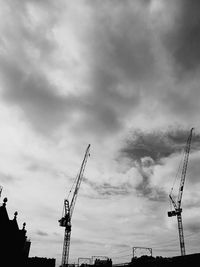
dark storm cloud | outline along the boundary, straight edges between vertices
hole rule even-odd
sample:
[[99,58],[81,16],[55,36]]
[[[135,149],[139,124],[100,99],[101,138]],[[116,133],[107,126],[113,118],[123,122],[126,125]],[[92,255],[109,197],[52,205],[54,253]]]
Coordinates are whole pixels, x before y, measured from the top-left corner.
[[152,45],[152,35],[145,18],[146,6],[143,1],[118,1],[114,3],[113,1],[85,1],[88,5],[90,13],[91,24],[86,34],[87,39],[91,41],[86,43],[85,49],[90,70],[90,86],[92,89],[86,97],[91,105],[86,109],[87,115],[82,124],[87,127],[93,125],[93,130],[96,129],[96,133],[111,132],[111,133],[123,128],[124,118],[137,109],[141,101],[141,85],[138,83],[144,84],[149,81],[154,77],[156,65]]
[[[102,2],[100,1],[95,3],[95,8],[93,8],[93,30],[91,38],[92,38],[90,49],[94,65],[93,74],[95,87],[114,92],[121,81],[125,83],[128,81],[136,81],[134,82],[145,80],[152,76],[154,72],[155,62],[154,56],[152,52],[151,39],[151,31],[149,31],[147,22],[144,18],[145,14],[145,10],[140,5],[140,9],[136,8],[138,1],[124,1],[126,2],[119,1],[117,6],[112,2]],[[102,70],[106,70],[106,77]]]
[[36,233],[37,235],[42,236],[48,236],[48,233],[40,230],[39,229]]
[[199,178],[200,169],[199,158],[192,158],[194,159],[190,160],[189,167],[187,171],[187,176],[189,177],[188,182],[189,183],[191,183],[192,188],[193,186],[198,184],[199,182],[200,184],[200,176]]
[[8,103],[17,105],[24,111],[25,115],[28,119],[35,127],[37,129],[41,131],[47,131],[55,127],[61,123],[65,118],[65,111],[69,108],[70,104],[64,99],[60,96],[55,93],[54,89],[46,78],[35,70],[31,73],[27,73],[20,69],[21,66],[15,65],[11,62],[7,62],[2,60],[0,68],[1,70],[1,75],[3,75],[3,81],[5,85],[6,89],[3,93],[3,97]]
[[[159,106],[159,111],[161,115],[166,115],[167,119],[171,120],[175,119],[184,125],[186,121],[190,121],[195,124],[198,119],[199,109],[199,81],[195,79],[184,79],[184,82],[176,79],[174,73],[181,71],[193,70],[197,68],[199,56],[199,34],[195,35],[193,31],[199,31],[196,22],[199,15],[198,9],[199,3],[195,1],[188,2],[187,0],[161,1],[162,5],[159,8],[159,1],[155,1],[155,8],[162,9],[163,14],[158,12],[153,12],[149,15],[151,1],[138,1],[115,1],[93,1],[90,12],[92,18],[91,23],[92,30],[88,34],[90,42],[87,46],[88,58],[91,69],[91,85],[93,89],[88,96],[92,104],[91,109],[96,116],[92,117],[98,121],[96,127],[98,133],[100,127],[104,126],[104,131],[108,130],[113,132],[123,128],[124,118],[128,119],[131,113],[132,118],[144,102],[145,108],[155,104]],[[176,62],[175,66],[167,59],[166,47]],[[166,153],[166,156],[171,153],[172,148],[165,147],[160,153]],[[151,19],[156,20],[159,25],[159,31],[152,23]],[[87,116],[85,125],[89,125],[91,121],[90,116]],[[160,43],[160,35],[164,38],[162,43]],[[110,112],[110,117],[104,117]],[[157,115],[155,109],[153,115]],[[153,158],[157,157],[154,152]],[[93,108],[96,107],[97,114]],[[170,25],[174,21],[173,27]],[[167,18],[165,23],[165,15]]]
[[109,183],[106,183],[98,184],[94,182],[89,181],[88,179],[84,178],[84,183],[85,183],[91,187],[97,195],[92,196],[92,198],[108,198],[112,196],[123,195],[127,195],[131,193],[133,188],[131,184],[127,183],[124,183],[118,186],[115,186]]
[[151,178],[153,177],[154,171],[154,165],[155,163],[151,158],[145,157],[137,161],[136,160],[133,164],[138,171],[142,178],[142,181],[138,184],[135,187],[136,192],[139,197],[145,197],[149,199],[150,201],[154,201],[161,202],[166,200],[167,196],[166,192],[161,188],[163,187],[153,186],[151,184]]
[[144,162],[140,162],[139,164],[136,164],[136,167],[140,174],[142,178],[142,182],[139,183],[135,188],[138,195],[138,196],[145,197],[152,201],[156,201],[161,202],[166,200],[167,199],[167,195],[165,191],[163,189],[156,186],[152,186],[151,183],[150,179],[153,174],[153,168],[151,168],[151,166],[148,166],[148,168]]
[[[131,159],[136,162],[140,162],[142,158],[146,157],[150,157],[154,162],[159,164],[161,159],[169,156],[174,153],[178,153],[183,150],[186,144],[187,139],[189,135],[189,131],[184,129],[171,129],[164,131],[157,131],[146,133],[148,132],[137,131],[133,132],[132,136],[126,142],[125,146],[121,150],[122,155]],[[191,151],[200,149],[200,134],[193,134],[191,146]]]
[[[3,84],[2,92],[3,100],[12,105],[19,107],[28,123],[36,130],[49,135],[63,125],[70,126],[75,133],[91,133],[101,137],[113,134],[123,129],[126,120],[136,114],[141,104],[150,100],[157,104],[162,97],[165,108],[167,103],[173,113],[185,116],[189,113],[195,112],[198,107],[198,90],[193,100],[189,93],[182,94],[182,90],[178,87],[173,90],[159,88],[159,97],[152,85],[158,77],[158,63],[163,49],[156,50],[155,31],[150,27],[149,10],[150,1],[140,0],[114,1],[84,1],[84,9],[88,15],[84,24],[78,20],[77,40],[86,58],[80,58],[80,70],[84,64],[88,71],[87,82],[82,87],[89,89],[82,92],[79,87],[80,95],[76,94],[75,86],[69,90],[75,89],[74,95],[61,96],[57,87],[53,84],[54,80],[53,74],[50,80],[41,68],[45,64],[49,66],[52,72],[58,67],[60,72],[60,59],[53,58],[54,53],[58,53],[59,45],[53,34],[53,30],[60,22],[60,13],[65,1],[54,2],[56,1],[15,1],[8,1],[6,6],[11,15],[14,8],[16,11],[9,20],[2,34],[1,40],[2,50],[0,67]],[[45,17],[36,25],[32,21],[28,4],[37,7],[36,11],[44,10]],[[157,152],[151,151],[151,157],[155,160]],[[149,153],[138,148],[138,153],[145,154]],[[164,151],[158,153],[170,153],[168,146]],[[179,18],[184,14],[184,5],[182,5],[181,14]],[[84,19],[85,12],[80,12],[80,16]],[[168,41],[172,39],[170,30]],[[74,9],[75,15],[77,15],[75,7]],[[177,25],[175,29],[180,31]]]
[[[88,56],[87,63],[90,70],[89,90],[78,98],[69,96],[64,97],[57,94],[58,89],[51,83],[40,68],[40,64],[47,63],[56,64],[51,57],[58,48],[57,43],[52,34],[52,30],[59,21],[59,13],[63,2],[59,0],[60,8],[52,1],[48,1],[46,6],[42,1],[37,2],[31,1],[17,1],[15,5],[10,0],[6,7],[11,10],[15,8],[16,12],[10,19],[11,23],[4,30],[3,48],[7,54],[1,54],[1,72],[4,83],[3,98],[9,103],[20,107],[29,123],[37,130],[44,133],[50,133],[56,129],[62,124],[69,122],[73,111],[81,113],[80,119],[74,127],[76,131],[89,130],[100,135],[109,134],[119,130],[123,127],[123,120],[130,112],[138,107],[141,97],[141,90],[137,83],[149,80],[154,75],[155,63],[151,43],[151,33],[145,20],[145,11],[146,1],[126,1],[122,4],[120,0],[116,6],[112,1],[87,1],[90,12],[91,24],[82,29],[80,24],[81,34],[85,33],[88,41],[84,40],[83,45]],[[37,25],[33,24],[28,6],[30,4],[45,12],[45,19]],[[34,59],[35,51],[39,58]],[[8,47],[5,42],[9,43]]]
[[[5,9],[8,13],[4,14],[9,17],[12,14],[8,22],[2,30],[2,37],[1,47],[3,52],[0,55],[0,75],[3,87],[2,96],[5,101],[12,105],[18,106],[23,113],[28,122],[37,130],[43,132],[51,132],[66,119],[66,112],[70,105],[70,101],[67,101],[55,93],[56,89],[50,82],[40,68],[41,61],[43,60],[47,63],[51,58],[51,54],[55,51],[56,46],[56,42],[51,35],[51,28],[55,25],[57,18],[59,9],[57,7],[52,1],[39,1],[36,3],[33,1],[8,1],[5,5]],[[30,4],[34,7],[41,11],[47,12],[48,10],[51,16],[46,15],[44,20],[39,25],[32,23],[32,18],[29,11]],[[36,55],[40,55],[38,59],[33,57]]]
[[[4,83],[3,96],[8,103],[19,106],[28,122],[37,130],[44,133],[51,133],[64,123],[68,123],[73,113],[80,112],[80,118],[74,127],[77,132],[89,130],[99,135],[111,134],[123,128],[124,119],[136,110],[148,92],[143,86],[145,82],[150,82],[155,73],[156,66],[152,43],[152,34],[145,16],[150,1],[138,1],[118,1],[116,6],[112,1],[87,1],[90,12],[91,25],[87,25],[85,29],[80,28],[88,39],[82,43],[88,56],[87,63],[90,70],[89,90],[78,98],[70,96],[64,97],[55,92],[59,91],[40,69],[40,62],[51,62],[51,55],[58,49],[56,41],[51,33],[53,28],[59,20],[59,8],[51,1],[47,1],[48,5],[44,7],[44,2],[24,1],[17,1],[15,6],[16,12],[10,20],[12,22],[5,31],[3,40],[6,40],[9,45],[2,41],[3,48],[7,51],[7,56],[1,55],[1,72]],[[32,25],[27,7],[28,3],[44,9],[49,15],[37,26]],[[38,52],[41,58],[36,65],[29,48]],[[8,1],[10,10],[14,8],[13,1]],[[181,102],[179,106],[176,100],[176,106],[184,107]],[[153,89],[147,89],[152,93]]]
[[[133,132],[132,137],[128,139],[125,145],[121,150],[121,157],[126,157],[132,161],[134,166],[136,167],[142,178],[142,182],[135,187],[139,195],[146,197],[150,200],[155,201],[162,201],[166,200],[167,196],[163,189],[151,185],[151,177],[153,176],[154,166],[156,164],[161,164],[161,159],[168,157],[173,154],[181,152],[185,147],[189,133],[190,132],[182,129],[173,129],[163,132],[155,132],[145,133],[138,131]],[[191,151],[200,149],[200,135],[196,134],[198,135],[193,135],[191,147]]]
[[164,38],[164,42],[169,52],[172,56],[176,64],[175,68],[179,73],[184,72],[184,73],[188,71],[191,72],[199,68],[200,64],[200,11],[200,0],[177,0],[173,2],[178,5],[178,13],[176,17],[173,29],[168,32]]

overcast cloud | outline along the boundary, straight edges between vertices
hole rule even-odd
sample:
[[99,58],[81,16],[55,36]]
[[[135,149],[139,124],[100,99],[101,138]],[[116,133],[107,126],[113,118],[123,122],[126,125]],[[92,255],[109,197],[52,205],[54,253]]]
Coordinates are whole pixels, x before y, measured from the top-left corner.
[[[130,260],[133,246],[152,246],[155,254],[164,256],[179,255],[179,241],[173,237],[177,235],[176,219],[166,217],[169,206],[168,195],[174,181],[191,126],[195,128],[192,143],[183,198],[184,229],[187,242],[186,252],[194,253],[199,245],[197,239],[199,232],[199,189],[200,131],[199,118],[200,106],[199,102],[200,42],[199,28],[200,16],[200,4],[198,0],[115,0],[34,1],[30,0],[1,0],[0,5],[0,96],[0,183],[3,187],[2,197],[8,196],[8,210],[12,217],[15,210],[19,211],[18,221],[20,225],[27,221],[27,232],[32,241],[30,256],[55,257],[58,266],[60,265],[64,233],[57,223],[62,214],[63,199],[67,197],[74,179],[78,172],[87,145],[91,143],[91,156],[88,161],[74,212],[70,257],[71,262],[77,262],[78,257],[90,257],[97,254],[112,257],[114,262],[126,262]],[[178,180],[175,186],[178,189]]]

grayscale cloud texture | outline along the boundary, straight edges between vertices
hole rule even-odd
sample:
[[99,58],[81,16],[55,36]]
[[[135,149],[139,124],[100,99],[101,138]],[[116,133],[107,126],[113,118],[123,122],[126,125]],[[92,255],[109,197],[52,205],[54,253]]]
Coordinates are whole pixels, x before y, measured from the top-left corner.
[[[199,217],[198,212],[200,185],[199,179],[200,141],[199,132],[200,92],[199,87],[200,39],[199,35],[200,5],[198,0],[106,0],[42,1],[24,0],[4,1],[0,2],[0,92],[0,182],[3,187],[3,194],[9,198],[8,205],[12,213],[19,207],[19,223],[27,222],[28,231],[32,239],[31,256],[55,257],[59,267],[62,250],[63,232],[56,224],[61,215],[63,199],[67,197],[80,166],[86,145],[91,144],[91,156],[88,160],[74,214],[72,247],[70,252],[73,263],[78,257],[105,254],[113,258],[114,262],[119,262],[118,253],[123,250],[127,250],[122,256],[132,253],[133,240],[140,246],[148,246],[155,245],[155,254],[170,255],[179,254],[179,247],[172,241],[177,234],[176,222],[167,218],[168,204],[168,194],[181,158],[186,139],[191,127],[195,128],[189,161],[183,201],[184,219],[184,231],[189,235],[198,232]],[[193,253],[199,244],[193,236],[188,247],[188,253]],[[171,244],[171,248],[166,250],[166,244]],[[129,258],[125,257],[123,262],[128,262]],[[53,247],[48,247],[50,241]]]

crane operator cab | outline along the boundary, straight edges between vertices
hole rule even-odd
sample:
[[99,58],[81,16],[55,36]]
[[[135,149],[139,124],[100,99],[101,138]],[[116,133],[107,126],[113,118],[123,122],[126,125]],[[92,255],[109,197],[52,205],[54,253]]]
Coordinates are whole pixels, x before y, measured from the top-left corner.
[[69,214],[67,214],[58,221],[60,226],[65,227],[68,225],[70,225]]
[[66,225],[66,219],[67,218],[63,217],[58,221],[60,226],[65,227]]
[[68,214],[64,217],[63,217],[58,221],[60,226],[63,227],[65,227],[67,231],[69,231],[70,233],[71,229],[71,223],[69,219],[69,214]]
[[176,211],[169,211],[168,213],[168,217],[176,216]]
[[176,216],[179,215],[180,217],[182,210],[182,208],[179,209],[171,211],[168,212],[168,217]]

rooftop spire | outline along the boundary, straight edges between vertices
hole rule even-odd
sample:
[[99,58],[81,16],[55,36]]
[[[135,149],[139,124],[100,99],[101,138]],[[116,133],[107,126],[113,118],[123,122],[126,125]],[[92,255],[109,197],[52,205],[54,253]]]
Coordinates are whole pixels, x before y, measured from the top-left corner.
[[14,219],[15,221],[18,214],[17,210],[14,214]]
[[23,226],[23,230],[25,230],[26,223],[24,221]]
[[4,208],[6,206],[6,202],[9,200],[5,197],[3,200],[4,203],[3,204]]

